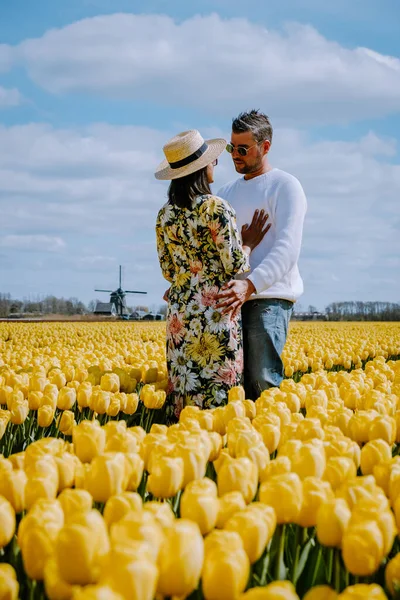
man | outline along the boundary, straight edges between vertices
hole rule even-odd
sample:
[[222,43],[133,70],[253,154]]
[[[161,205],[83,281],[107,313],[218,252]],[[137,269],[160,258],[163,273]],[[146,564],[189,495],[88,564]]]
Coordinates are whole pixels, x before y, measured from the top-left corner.
[[289,322],[295,302],[303,292],[303,284],[298,267],[304,219],[307,206],[305,195],[301,185],[295,177],[270,165],[268,155],[271,146],[273,130],[269,118],[258,110],[241,114],[233,120],[231,142],[227,147],[232,156],[235,168],[243,177],[225,185],[218,191],[218,195],[228,201],[236,211],[238,225],[243,235],[256,209],[255,219],[263,209],[269,216],[270,230],[250,256],[251,273],[226,284],[219,296],[219,307],[224,307],[224,312],[242,310],[244,356],[244,383],[247,398],[257,399],[263,390],[273,386],[279,386],[283,377],[283,365],[281,356],[286,340]]

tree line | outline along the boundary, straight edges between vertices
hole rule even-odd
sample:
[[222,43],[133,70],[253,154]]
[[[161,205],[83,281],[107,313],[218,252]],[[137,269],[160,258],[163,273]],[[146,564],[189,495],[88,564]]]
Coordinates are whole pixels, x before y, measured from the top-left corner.
[[382,302],[343,301],[345,302],[334,302],[328,305],[325,310],[327,319],[331,321],[400,321],[400,303]]
[[[66,299],[64,298],[58,298],[54,296],[38,297],[34,299],[22,299],[24,300],[13,299],[9,293],[0,293],[0,318],[16,317],[21,315],[63,315],[68,316],[89,314],[93,312],[96,306],[97,300],[92,300],[86,305],[81,301],[74,297]],[[152,306],[151,311],[163,314],[166,312],[166,304],[159,307]],[[140,305],[134,308],[145,312],[150,312],[150,307]],[[133,313],[134,307],[127,307]]]

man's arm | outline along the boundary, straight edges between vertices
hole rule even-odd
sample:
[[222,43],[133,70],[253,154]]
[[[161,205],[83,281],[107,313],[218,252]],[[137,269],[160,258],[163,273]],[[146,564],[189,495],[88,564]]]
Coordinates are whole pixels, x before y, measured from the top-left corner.
[[297,180],[293,179],[282,186],[276,199],[275,216],[275,242],[265,258],[252,272],[248,278],[253,284],[257,293],[261,293],[282,279],[284,275],[290,271],[298,260],[301,246],[303,227],[307,206],[305,195],[301,185]]

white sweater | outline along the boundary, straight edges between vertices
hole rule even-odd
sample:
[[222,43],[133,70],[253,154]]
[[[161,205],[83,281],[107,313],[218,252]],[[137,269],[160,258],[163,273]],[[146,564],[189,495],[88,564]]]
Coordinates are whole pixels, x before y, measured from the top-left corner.
[[298,261],[300,252],[304,219],[307,207],[307,201],[301,184],[295,177],[277,168],[273,169],[263,175],[247,180],[242,177],[222,187],[217,195],[229,202],[236,212],[239,232],[243,224],[250,224],[255,210],[264,209],[269,215],[268,223],[272,226],[261,242],[253,251],[250,256],[251,273],[240,277],[250,279],[256,288],[256,293],[249,299],[264,298],[272,298],[296,301],[303,292],[303,282],[298,269]]

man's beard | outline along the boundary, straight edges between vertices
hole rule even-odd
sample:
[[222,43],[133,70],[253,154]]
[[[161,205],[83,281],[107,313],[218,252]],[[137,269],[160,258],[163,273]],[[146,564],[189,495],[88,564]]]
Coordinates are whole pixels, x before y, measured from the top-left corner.
[[256,163],[254,163],[250,165],[244,163],[238,166],[235,162],[234,164],[236,171],[241,174],[250,174],[259,170],[262,166],[262,162],[261,160]]

